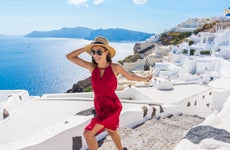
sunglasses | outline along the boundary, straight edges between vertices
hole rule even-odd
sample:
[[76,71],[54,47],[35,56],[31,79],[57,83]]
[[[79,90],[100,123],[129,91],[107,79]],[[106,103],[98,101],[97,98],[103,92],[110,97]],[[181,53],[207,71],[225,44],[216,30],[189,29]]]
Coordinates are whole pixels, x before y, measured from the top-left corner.
[[102,52],[101,50],[95,50],[91,49],[90,53],[92,54],[90,55],[96,55],[96,53],[99,57],[100,56],[106,51]]

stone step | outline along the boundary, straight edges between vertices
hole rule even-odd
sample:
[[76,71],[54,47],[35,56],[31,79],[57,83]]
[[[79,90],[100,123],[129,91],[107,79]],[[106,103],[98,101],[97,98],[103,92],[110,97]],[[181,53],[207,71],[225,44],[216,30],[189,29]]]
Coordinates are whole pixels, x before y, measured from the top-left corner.
[[[152,119],[147,121],[142,125],[134,129],[121,126],[118,131],[121,137],[123,146],[126,147],[131,150],[141,150],[160,149],[169,150],[173,149],[176,145],[184,136],[187,131],[195,125],[199,124],[204,121],[204,119],[196,116],[182,115],[180,116],[173,116],[169,118],[165,117],[166,118],[160,118],[159,120],[155,119]],[[104,140],[102,146],[98,149],[101,150],[116,150],[116,148],[110,136],[107,136]]]

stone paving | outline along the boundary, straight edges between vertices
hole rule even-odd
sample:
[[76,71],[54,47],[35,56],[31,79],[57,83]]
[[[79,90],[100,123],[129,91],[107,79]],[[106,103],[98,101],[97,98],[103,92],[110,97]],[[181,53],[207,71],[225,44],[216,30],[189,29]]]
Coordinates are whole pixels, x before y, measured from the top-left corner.
[[[182,115],[180,116],[173,116],[169,118],[152,119],[147,121],[142,125],[134,129],[121,126],[118,131],[121,137],[123,146],[128,148],[126,149],[130,150],[153,150],[151,149],[158,150],[173,150],[176,145],[185,135],[192,127],[201,123],[205,120],[204,119],[199,117],[186,115]],[[107,136],[103,142],[102,146],[98,149],[101,150],[116,150],[116,148],[110,136]]]

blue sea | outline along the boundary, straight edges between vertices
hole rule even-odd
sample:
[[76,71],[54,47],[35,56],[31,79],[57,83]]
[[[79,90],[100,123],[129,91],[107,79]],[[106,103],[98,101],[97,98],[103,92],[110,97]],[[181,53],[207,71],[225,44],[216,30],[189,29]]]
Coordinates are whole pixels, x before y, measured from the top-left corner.
[[[82,39],[56,38],[30,38],[26,37],[4,36],[0,36],[0,90],[6,90],[21,89],[28,90],[29,94],[33,96],[41,96],[42,94],[57,93],[64,93],[80,80],[82,80],[91,75],[87,70],[76,65],[72,63],[66,59],[66,54],[73,50],[81,47],[89,43],[89,41]],[[129,55],[133,54],[133,48],[136,43],[110,43],[117,50],[117,54],[112,61],[115,62],[124,58]],[[85,53],[81,55],[81,57],[90,61],[91,61],[91,57]]]

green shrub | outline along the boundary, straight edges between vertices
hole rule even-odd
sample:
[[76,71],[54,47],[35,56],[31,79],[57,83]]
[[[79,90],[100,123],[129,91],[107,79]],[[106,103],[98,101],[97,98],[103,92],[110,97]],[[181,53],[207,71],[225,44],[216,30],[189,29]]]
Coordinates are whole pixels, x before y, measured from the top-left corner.
[[193,56],[196,50],[194,49],[190,49],[190,56]]
[[203,50],[205,51],[200,51],[200,54],[203,55],[211,55],[212,51],[211,53],[211,50]]
[[194,42],[194,41],[190,40],[189,42],[189,46],[190,46],[195,43]]
[[84,92],[91,92],[92,90],[92,86],[88,86],[90,87],[86,87],[83,91]]
[[183,49],[182,54],[187,54],[188,52],[188,50],[187,49]]

